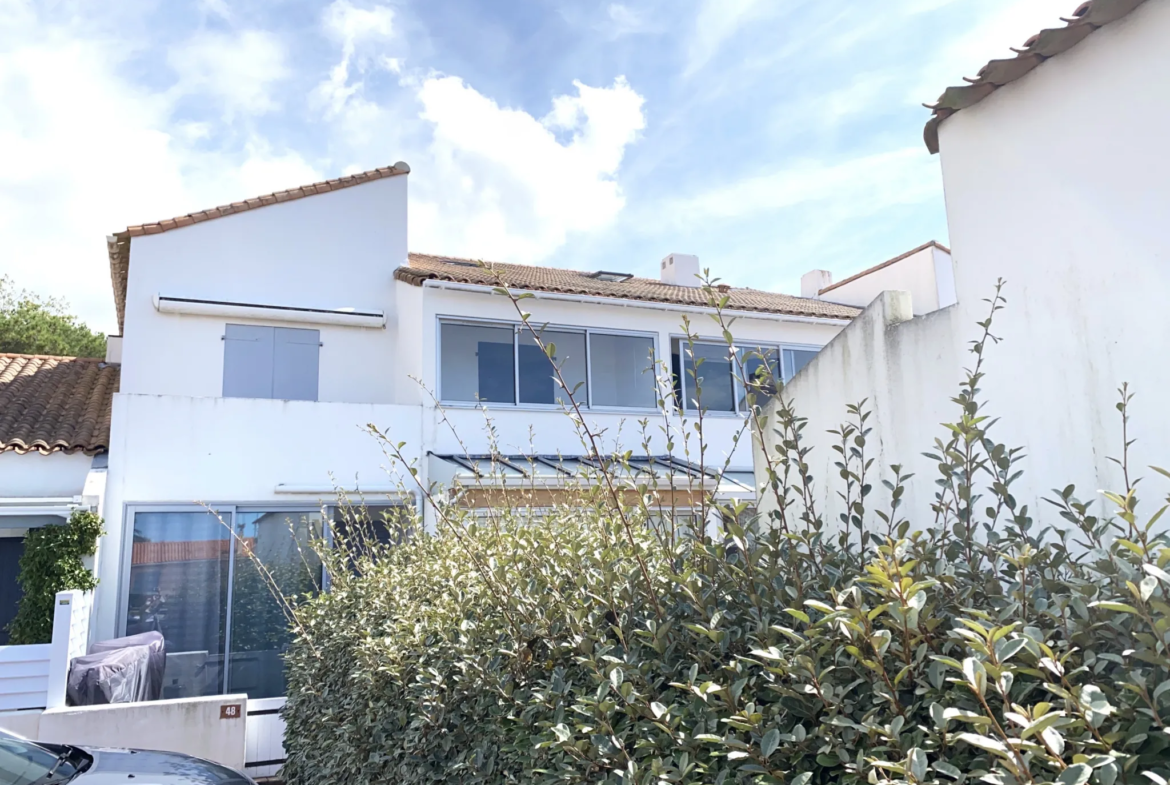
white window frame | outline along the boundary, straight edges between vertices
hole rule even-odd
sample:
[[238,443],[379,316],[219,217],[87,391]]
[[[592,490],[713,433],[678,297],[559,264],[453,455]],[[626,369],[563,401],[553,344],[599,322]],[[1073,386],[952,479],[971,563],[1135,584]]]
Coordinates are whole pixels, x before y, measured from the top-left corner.
[[[519,343],[521,331],[529,328],[521,321],[494,319],[480,319],[458,316],[438,315],[436,319],[435,346],[435,370],[437,397],[442,406],[449,408],[476,408],[482,405],[491,408],[497,407],[518,410],[551,411],[562,411],[562,404],[521,403],[519,399],[520,391]],[[494,402],[453,401],[444,398],[442,372],[442,327],[445,323],[482,327],[513,328],[514,397],[512,403]],[[651,339],[654,355],[651,368],[655,371],[654,386],[656,398],[660,395],[656,367],[660,357],[659,334],[655,332],[591,327],[556,323],[537,323],[533,321],[532,326],[538,332],[543,330],[583,334],[585,338],[585,384],[573,397],[578,399],[582,390],[586,393],[586,401],[576,400],[580,408],[598,412],[631,413],[659,413],[658,407],[640,407],[598,406],[593,403],[592,335],[641,337]]]
[[[784,342],[778,343],[762,340],[743,339],[735,341],[736,358],[735,364],[739,366],[743,352],[759,348],[776,350],[779,358],[781,378],[786,383],[793,375],[784,354],[785,350],[810,351],[818,354],[824,347],[819,345]],[[670,336],[670,351],[671,357],[670,370],[673,377],[673,345],[676,340],[680,342],[680,392],[682,400],[676,408],[683,414],[697,414],[699,410],[689,408],[689,400],[687,396],[688,379],[685,366],[687,359],[684,353],[691,340],[689,336],[673,332]],[[737,373],[733,381],[735,392],[735,411],[705,411],[704,417],[746,417],[748,412],[740,410],[740,399],[743,386],[742,373]],[[698,336],[693,341],[695,345],[719,346],[726,347],[727,343],[723,339]],[[674,395],[673,378],[670,394]]]

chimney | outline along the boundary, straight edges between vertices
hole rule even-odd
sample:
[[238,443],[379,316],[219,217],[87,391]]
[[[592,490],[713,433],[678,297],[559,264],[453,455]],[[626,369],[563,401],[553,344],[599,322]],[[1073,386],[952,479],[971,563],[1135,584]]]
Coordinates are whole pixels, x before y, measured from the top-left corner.
[[801,296],[805,298],[819,299],[820,291],[833,283],[832,275],[829,271],[823,270],[813,270],[803,275],[801,279]]
[[122,335],[110,335],[106,337],[106,353],[105,362],[112,364],[120,364],[122,352]]
[[699,278],[700,271],[698,256],[687,254],[671,253],[661,261],[661,281],[665,283],[679,286],[700,287],[702,283]]

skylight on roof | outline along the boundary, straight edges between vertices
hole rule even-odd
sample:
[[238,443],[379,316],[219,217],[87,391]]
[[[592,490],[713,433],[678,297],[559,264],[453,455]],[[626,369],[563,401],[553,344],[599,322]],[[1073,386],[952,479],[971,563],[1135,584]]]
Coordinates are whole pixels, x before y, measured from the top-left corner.
[[458,266],[475,268],[480,266],[478,263],[466,260],[446,259],[445,258],[444,263]]
[[613,282],[623,282],[633,278],[632,274],[610,271],[601,270],[590,274],[589,277],[599,280]]

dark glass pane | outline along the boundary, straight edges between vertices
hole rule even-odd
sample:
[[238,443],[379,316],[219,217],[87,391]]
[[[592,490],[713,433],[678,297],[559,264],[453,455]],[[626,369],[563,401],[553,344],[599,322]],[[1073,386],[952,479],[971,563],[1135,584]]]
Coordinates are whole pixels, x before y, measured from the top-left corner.
[[728,346],[719,344],[694,344],[692,353],[690,346],[683,346],[687,410],[696,412],[699,407],[711,412],[735,412],[735,398],[733,369]]
[[281,511],[277,512],[238,512],[236,525],[237,539],[231,598],[231,632],[228,683],[228,692],[246,692],[250,698],[281,697],[285,692],[283,654],[291,640],[289,623],[281,604],[273,594],[274,587],[284,596],[298,596],[319,591],[322,563],[311,547],[312,539],[321,535],[322,517],[319,512]]
[[739,409],[742,413],[747,411],[747,392],[751,392],[754,398],[753,403],[760,405],[759,385],[771,382],[780,377],[780,362],[779,353],[776,348],[764,347],[740,348],[743,379],[749,387],[749,391],[741,389],[739,399]]
[[515,353],[513,328],[449,323],[441,323],[440,382],[443,400],[451,401],[515,403]]
[[786,369],[787,377],[785,381],[789,380],[815,357],[818,352],[814,350],[785,349],[786,361]]
[[127,636],[156,629],[164,635],[166,650],[163,698],[175,698],[220,694],[223,687],[223,657],[231,536],[226,524],[230,524],[230,515],[222,513],[223,522],[213,512],[203,510],[187,512],[135,512],[126,627]]
[[334,508],[331,525],[334,544],[347,550],[352,570],[355,561],[359,556],[376,555],[378,547],[399,545],[411,536],[412,514],[413,508],[406,505],[354,505]]
[[676,407],[681,409],[683,405],[683,377],[682,354],[683,351],[681,339],[676,338],[671,340],[671,368],[674,398]]
[[558,367],[568,390],[580,405],[587,405],[585,334],[581,333],[547,330],[540,332],[541,340],[547,347],[551,344],[555,351],[552,362],[525,327],[519,334],[519,356],[520,402],[542,404],[570,404],[569,399],[557,381],[554,363]]

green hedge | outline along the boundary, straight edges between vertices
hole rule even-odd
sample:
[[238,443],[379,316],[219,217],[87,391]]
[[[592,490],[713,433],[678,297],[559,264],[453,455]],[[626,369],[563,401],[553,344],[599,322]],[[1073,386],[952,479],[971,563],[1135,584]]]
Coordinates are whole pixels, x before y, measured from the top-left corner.
[[56,593],[60,591],[75,589],[90,591],[97,585],[96,577],[84,566],[83,558],[94,555],[98,538],[102,533],[103,520],[95,512],[79,510],[73,513],[64,525],[52,525],[30,530],[25,539],[24,551],[19,563],[20,572],[18,577],[23,593],[17,614],[9,626],[10,640],[13,645],[46,643],[51,642]]
[[785,437],[767,464],[776,506],[767,520],[726,524],[725,537],[677,536],[647,522],[653,508],[599,487],[533,525],[527,509],[502,509],[490,520],[475,520],[451,506],[440,509],[440,531],[393,548],[360,547],[351,568],[343,541],[337,551],[321,550],[332,576],[331,593],[294,603],[284,776],[291,785],[320,783],[816,783],[1027,783],[1164,785],[1170,769],[1170,547],[1154,516],[1139,516],[1134,486],[1110,497],[1119,509],[1112,517],[1095,516],[1071,487],[1052,493],[1047,524],[1011,496],[1021,453],[993,441],[979,398],[983,348],[992,342],[989,321],[959,396],[960,418],[937,443],[936,520],[912,526],[898,510],[908,477],[896,466],[884,477],[893,502],[881,511],[866,507],[877,472],[864,452],[871,425],[861,404],[840,429],[840,488],[848,510],[834,529],[817,514],[802,433],[807,425],[783,400],[767,426]]

